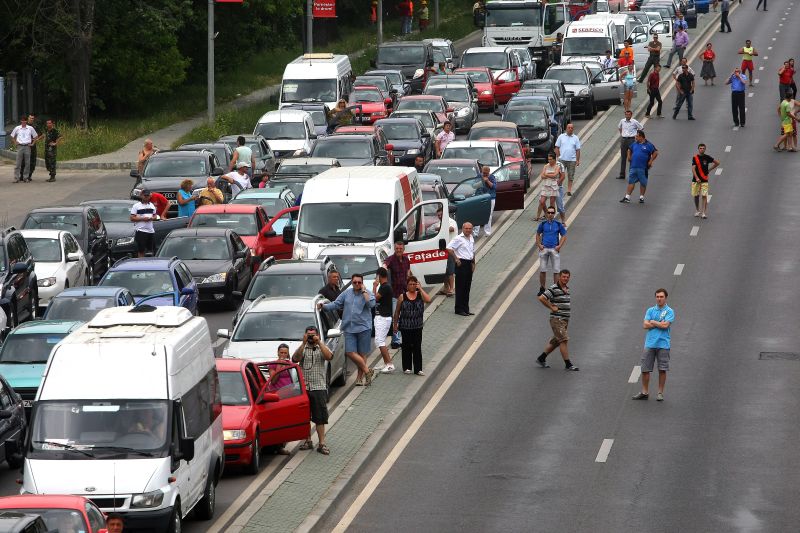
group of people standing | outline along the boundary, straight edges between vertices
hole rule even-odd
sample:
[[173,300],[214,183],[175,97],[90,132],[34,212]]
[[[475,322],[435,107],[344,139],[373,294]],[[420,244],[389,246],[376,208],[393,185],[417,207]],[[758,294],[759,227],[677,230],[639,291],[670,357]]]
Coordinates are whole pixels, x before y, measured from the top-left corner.
[[57,147],[64,141],[64,137],[55,126],[55,122],[52,118],[47,120],[44,132],[40,135],[41,130],[34,113],[20,117],[20,124],[13,129],[10,135],[16,154],[14,174],[14,183],[31,182],[37,163],[37,144],[42,143],[45,147],[45,165],[50,177],[47,182],[56,182]]

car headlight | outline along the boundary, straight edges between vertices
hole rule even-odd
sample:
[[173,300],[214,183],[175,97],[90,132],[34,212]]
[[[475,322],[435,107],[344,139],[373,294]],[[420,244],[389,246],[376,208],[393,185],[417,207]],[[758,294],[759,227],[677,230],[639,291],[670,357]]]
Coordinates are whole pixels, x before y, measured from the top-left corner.
[[548,133],[544,132],[542,132],[537,135],[537,139],[542,140],[547,138],[548,137]]
[[415,79],[422,77],[424,74],[424,70],[422,69],[417,69],[414,74],[413,77]]
[[117,239],[115,243],[116,246],[125,246],[130,245],[134,243],[134,237],[122,237],[124,238]]
[[157,490],[146,493],[134,495],[132,498],[130,506],[133,508],[148,508],[157,507],[161,505],[163,501],[164,493],[162,490]]
[[465,117],[469,115],[471,111],[471,109],[467,107],[459,108],[456,112],[456,116],[459,117]]
[[483,91],[479,94],[486,96],[491,96],[493,94],[491,90],[486,90],[484,91]]
[[217,273],[207,277],[200,282],[202,283],[216,283],[225,282],[227,275],[227,271],[222,273]]
[[308,246],[303,243],[299,242],[294,245],[293,251],[293,257],[296,259],[301,259],[301,260],[306,258],[308,254]]
[[56,277],[49,277],[47,278],[37,279],[37,286],[40,287],[50,287],[55,285],[57,281]]
[[223,430],[223,436],[225,441],[234,440],[241,440],[246,438],[246,431],[242,429],[237,430]]
[[583,88],[579,90],[578,95],[583,96],[585,96],[589,94],[589,88]]
[[418,149],[409,149],[406,151],[407,155],[415,155],[420,153],[420,150]]

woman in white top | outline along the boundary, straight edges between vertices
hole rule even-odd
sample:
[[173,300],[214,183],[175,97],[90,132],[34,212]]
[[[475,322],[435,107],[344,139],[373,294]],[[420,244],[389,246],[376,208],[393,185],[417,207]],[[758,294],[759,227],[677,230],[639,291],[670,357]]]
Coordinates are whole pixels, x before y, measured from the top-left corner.
[[537,210],[536,220],[542,220],[546,217],[540,216],[549,197],[550,202],[550,207],[556,208],[556,199],[559,194],[559,184],[564,180],[564,170],[562,165],[557,161],[555,153],[550,152],[547,157],[547,162],[542,169],[539,176],[541,181],[540,200]]

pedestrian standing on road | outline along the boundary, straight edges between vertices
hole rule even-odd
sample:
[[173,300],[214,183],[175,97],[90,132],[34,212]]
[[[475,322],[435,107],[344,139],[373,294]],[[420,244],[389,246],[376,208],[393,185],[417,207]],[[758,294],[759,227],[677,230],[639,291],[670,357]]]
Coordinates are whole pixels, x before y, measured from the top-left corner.
[[[709,177],[710,171],[718,167],[720,163],[710,155],[706,154],[706,145],[702,143],[698,145],[698,153],[693,156],[691,164],[692,172],[692,176],[691,193],[693,197],[695,208],[695,217],[707,218],[707,213],[709,190]],[[701,205],[701,195],[702,197],[702,208]]]
[[334,270],[330,270],[327,275],[327,284],[321,288],[318,293],[330,301],[335,301],[341,293],[340,282],[341,278],[339,272]]
[[767,12],[767,0],[759,0],[756,7],[756,9],[757,11],[762,4],[763,1],[763,7],[764,5],[763,11]]
[[22,171],[23,177],[26,173],[27,175],[26,181],[32,181],[32,176],[37,165],[38,153],[37,145],[45,138],[41,134],[42,130],[39,124],[36,120],[35,114],[31,113],[28,116],[28,125],[36,131],[38,135],[32,142],[30,146],[31,153],[30,156],[30,165]]
[[136,245],[137,255],[140,258],[144,257],[147,252],[154,253],[154,232],[153,221],[158,219],[156,207],[151,201],[151,192],[145,188],[140,194],[140,200],[131,206],[130,215],[130,221],[134,223],[134,241]]
[[661,98],[660,89],[660,79],[661,65],[655,65],[653,72],[651,72],[647,79],[647,91],[649,99],[648,105],[644,116],[649,117],[652,109],[656,101],[658,103],[656,113],[658,118],[663,118],[662,113],[662,107],[663,103]]
[[731,85],[731,101],[733,122],[735,127],[744,127],[746,120],[745,95],[747,79],[741,72],[740,68],[736,67],[733,72],[726,81],[726,85]]
[[413,3],[409,0],[401,0],[397,5],[401,18],[401,35],[405,35],[411,33],[413,16]]
[[472,235],[473,225],[466,221],[462,226],[462,231],[450,244],[448,248],[448,253],[454,257],[456,267],[455,270],[455,314],[463,316],[468,316],[476,314],[471,312],[469,306],[469,300],[471,288],[472,278],[475,268],[475,263],[474,238]]
[[622,82],[624,91],[623,96],[623,106],[626,111],[631,110],[631,103],[635,93],[636,85],[636,79],[634,71],[634,65],[627,65],[627,70],[624,75]]
[[425,162],[425,156],[423,155],[417,155],[415,158],[414,168],[416,169],[418,173],[420,173],[424,172]]
[[[749,81],[749,85],[753,87],[754,71],[754,66],[753,57],[760,55],[757,50],[752,45],[751,40],[747,39],[743,47],[739,49],[738,54],[742,55],[741,72],[747,76]],[[750,75],[747,75],[748,71]]]
[[404,374],[414,373],[419,376],[425,375],[422,369],[422,337],[424,321],[424,314],[425,304],[430,303],[431,299],[421,286],[415,276],[410,276],[407,281],[407,290],[399,297],[394,314],[393,327],[395,331],[400,331],[403,337],[402,356],[402,362]]
[[652,40],[648,43],[647,47],[649,54],[648,58],[639,78],[639,83],[642,83],[647,75],[651,67],[654,67],[660,63],[660,57],[662,49],[662,44],[659,40],[658,33],[654,32],[652,34]]
[[443,124],[443,130],[436,135],[435,143],[436,157],[441,159],[443,152],[449,143],[455,140],[455,134],[452,130],[452,123],[447,119]]
[[[559,196],[559,182],[564,180],[564,174],[563,165],[558,162],[554,152],[549,152],[547,158],[547,162],[543,167],[539,176],[541,182],[539,206],[537,210],[537,215],[535,220],[546,220],[545,216],[540,216],[541,211],[556,210],[557,197]],[[545,206],[549,200],[549,207]]]
[[787,91],[791,91],[792,84],[793,82],[794,68],[788,59],[778,71],[779,83],[779,94],[780,100],[784,100]]
[[12,131],[10,135],[17,153],[16,154],[14,174],[15,178],[13,183],[18,183],[27,180],[23,174],[24,169],[30,167],[31,146],[38,136],[37,132],[28,123],[28,116],[23,116],[20,120],[20,125],[15,127]]
[[563,47],[563,40],[564,36],[562,32],[557,32],[556,39],[552,47],[553,59],[553,64],[561,64],[561,59]]
[[55,126],[55,121],[51,119],[46,120],[45,143],[45,165],[50,177],[47,182],[56,182],[57,152],[57,147],[63,142],[64,138]]
[[123,533],[124,527],[124,520],[123,515],[116,513],[109,513],[106,517],[106,525],[107,533]]
[[220,178],[230,183],[232,196],[234,197],[241,191],[252,188],[252,185],[248,173],[250,163],[246,161],[240,161],[237,165],[237,170],[223,175]]
[[190,217],[194,214],[196,207],[196,203],[199,198],[199,192],[192,192],[193,181],[189,179],[184,179],[180,184],[180,188],[177,194],[176,200],[178,204],[178,217]]
[[146,163],[153,154],[158,152],[158,148],[155,147],[151,139],[145,139],[142,150],[138,153],[137,160],[137,170],[140,175],[142,174],[144,167]]
[[611,50],[606,50],[606,55],[602,62],[602,66],[604,70],[613,68],[617,66],[617,61],[612,55]]
[[539,301],[550,310],[549,320],[553,335],[545,346],[544,351],[536,360],[542,368],[550,368],[545,359],[558,346],[565,365],[565,370],[578,371],[578,367],[573,365],[569,357],[568,346],[568,325],[571,314],[571,297],[568,285],[571,275],[569,270],[564,269],[559,272],[558,281],[537,297]]
[[712,43],[707,43],[706,47],[701,55],[702,63],[701,73],[700,76],[704,81],[704,85],[708,85],[709,80],[711,85],[714,85],[714,80],[716,76],[714,62],[716,55],[713,50]]
[[252,149],[246,145],[246,141],[244,136],[237,136],[237,146],[233,153],[231,161],[228,168],[229,172],[238,167],[237,166],[238,162],[243,161],[250,162],[250,169],[255,168],[255,158]]
[[[388,270],[393,294],[393,298],[392,307],[396,306],[397,299],[403,294],[407,287],[407,280],[411,273],[410,261],[405,252],[405,242],[401,240],[395,242],[394,247],[394,254],[384,261],[383,266]],[[399,348],[402,342],[402,334],[395,332],[392,336],[391,348],[395,349]]]
[[639,183],[640,189],[639,203],[645,203],[645,194],[648,181],[648,171],[652,166],[658,155],[658,151],[654,145],[646,139],[645,130],[639,130],[636,134],[636,141],[631,146],[628,151],[628,160],[630,165],[628,183],[626,193],[619,203],[630,203],[630,196],[637,182]]
[[[320,339],[317,329],[314,325],[306,327],[301,344],[295,351],[292,357],[293,362],[301,364],[309,400],[311,421],[315,426],[319,441],[317,451],[324,455],[329,455],[330,451],[325,442],[325,427],[328,423],[328,411],[327,407],[328,393],[325,361],[331,361],[334,355],[330,350]],[[313,443],[309,437],[298,449],[303,450],[313,450]]]
[[[773,149],[776,151],[782,151],[786,150],[791,152],[795,152],[793,132],[794,130],[793,121],[797,120],[796,116],[793,112],[793,93],[787,91],[784,98],[779,105],[777,110],[781,121],[781,134]],[[783,143],[783,148],[780,147]]]
[[376,273],[376,278],[373,284],[373,291],[376,301],[376,313],[374,319],[375,342],[381,354],[384,364],[381,373],[392,373],[395,369],[386,344],[386,339],[392,329],[393,305],[393,291],[389,281],[389,275],[386,267],[379,267]]
[[721,0],[720,6],[721,16],[721,27],[720,32],[726,32],[726,26],[727,28],[727,33],[732,31],[728,18],[730,6],[730,0]]
[[168,219],[168,213],[170,205],[169,201],[163,194],[156,192],[151,192],[151,197],[150,201],[156,206],[156,213],[160,218],[164,219]]
[[632,111],[626,110],[624,114],[626,116],[618,122],[618,130],[620,134],[620,171],[617,179],[624,179],[627,174],[626,167],[628,159],[628,152],[631,145],[635,142],[636,134],[638,131],[643,129],[643,125],[637,120],[632,118]]
[[680,28],[676,31],[673,43],[673,47],[668,57],[666,67],[670,68],[673,57],[677,54],[679,60],[684,58],[685,51],[689,43],[688,33],[685,28]]
[[694,76],[696,76],[695,72],[688,63],[688,58],[685,57],[680,60],[680,64],[673,70],[672,75],[673,81],[677,81],[678,76],[683,73],[683,67],[686,66],[688,70],[688,72]]
[[199,205],[213,205],[222,204],[224,201],[224,194],[216,185],[216,179],[209,177],[207,180],[207,186],[199,191]]
[[351,285],[338,296],[336,300],[324,304],[319,302],[318,309],[342,311],[342,319],[341,326],[345,339],[345,355],[359,367],[355,386],[371,385],[374,372],[366,366],[366,359],[372,348],[372,310],[375,306],[376,302],[374,295],[364,287],[363,275],[355,272],[351,277]]
[[676,81],[676,103],[673,112],[673,119],[677,119],[678,114],[685,100],[687,107],[688,120],[695,120],[693,113],[693,96],[695,88],[695,80],[694,75],[689,73],[687,66],[682,66],[683,72],[678,77]]
[[[490,167],[484,165],[481,170],[481,177],[483,182],[482,186],[486,189],[490,196],[490,209],[488,221],[484,228],[484,232],[487,237],[491,236],[492,230],[492,220],[496,199],[496,178],[492,175]],[[481,232],[481,226],[475,226],[473,233],[474,237],[479,237]]]
[[624,48],[620,51],[620,55],[617,63],[619,67],[626,67],[629,65],[633,65],[635,57],[631,39],[624,39]]
[[559,160],[566,170],[567,182],[567,196],[571,196],[572,192],[573,182],[575,177],[576,167],[580,165],[581,151],[581,143],[579,137],[574,132],[574,125],[568,122],[565,133],[560,134],[555,145],[555,153]]
[[[791,83],[791,87],[793,94],[797,95],[798,93],[796,84],[793,77],[792,78]],[[796,71],[795,70],[795,63],[794,58],[790,58],[789,61],[790,66],[793,71],[793,75]]]
[[688,23],[685,21],[683,12],[679,11],[676,14],[676,18],[673,24],[673,31],[676,32],[680,29],[683,29],[684,31],[688,31]]
[[647,400],[649,396],[650,375],[657,360],[658,364],[658,388],[657,401],[664,401],[664,390],[670,357],[670,339],[671,325],[675,318],[674,312],[666,303],[668,295],[666,289],[660,288],[655,291],[656,305],[647,309],[644,317],[643,326],[646,332],[644,352],[641,359],[641,377],[642,387],[641,392],[634,396],[633,400]]
[[537,297],[544,293],[545,289],[546,277],[547,271],[552,272],[554,284],[558,283],[558,274],[560,271],[560,253],[561,249],[566,242],[566,227],[560,222],[555,220],[555,209],[551,207],[547,209],[547,217],[546,221],[540,223],[536,232],[536,244],[538,249],[540,264],[540,277],[539,275],[540,287]]

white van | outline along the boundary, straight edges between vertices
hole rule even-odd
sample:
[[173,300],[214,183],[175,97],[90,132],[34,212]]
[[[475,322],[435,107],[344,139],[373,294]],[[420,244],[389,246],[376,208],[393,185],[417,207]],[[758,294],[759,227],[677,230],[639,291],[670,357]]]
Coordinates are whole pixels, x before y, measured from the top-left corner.
[[328,105],[331,109],[335,107],[338,100],[348,98],[354,77],[348,55],[336,55],[329,53],[310,53],[299,57],[286,65],[281,86],[279,109],[292,104],[314,102],[322,102]]
[[106,308],[54,347],[33,407],[25,455],[22,494],[76,494],[90,499],[104,511],[124,513],[127,528],[151,531],[180,531],[181,521],[193,510],[201,519],[210,519],[214,514],[216,486],[224,468],[222,410],[218,378],[207,322],[181,307],[139,307]]
[[300,259],[314,259],[336,247],[358,248],[362,253],[364,247],[372,247],[378,256],[383,257],[393,254],[394,241],[406,240],[406,253],[409,257],[414,275],[425,285],[433,285],[443,281],[447,260],[446,244],[449,239],[449,218],[441,225],[436,211],[442,209],[442,217],[449,217],[447,199],[440,199],[423,202],[416,170],[410,167],[387,166],[383,167],[346,167],[330,169],[307,181],[304,190],[295,238],[294,257]]
[[562,63],[576,60],[580,61],[585,60],[600,62],[605,58],[605,51],[610,50],[617,56],[620,49],[616,34],[614,22],[605,18],[591,19],[597,15],[585,16],[582,20],[570,23],[563,40],[561,59]]
[[315,129],[313,118],[309,112],[295,109],[269,111],[259,119],[254,129],[253,135],[261,135],[266,139],[276,158],[283,158],[297,156],[304,156],[310,153],[316,139]]

